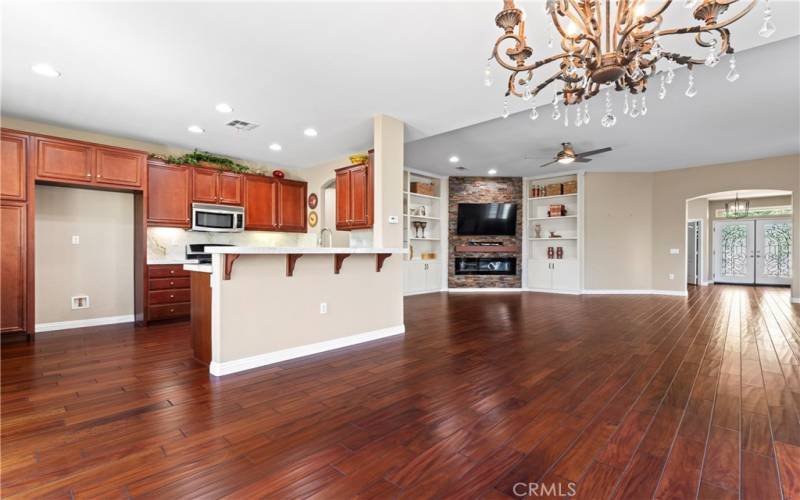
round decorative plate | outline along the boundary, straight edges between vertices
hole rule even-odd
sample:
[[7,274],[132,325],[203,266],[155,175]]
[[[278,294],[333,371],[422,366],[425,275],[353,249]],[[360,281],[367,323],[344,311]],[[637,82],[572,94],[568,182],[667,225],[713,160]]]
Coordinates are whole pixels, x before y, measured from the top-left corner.
[[313,210],[317,207],[318,203],[318,197],[316,193],[311,193],[308,197],[308,207]]
[[308,215],[308,222],[310,227],[314,227],[316,226],[318,221],[318,217],[316,212],[312,210]]

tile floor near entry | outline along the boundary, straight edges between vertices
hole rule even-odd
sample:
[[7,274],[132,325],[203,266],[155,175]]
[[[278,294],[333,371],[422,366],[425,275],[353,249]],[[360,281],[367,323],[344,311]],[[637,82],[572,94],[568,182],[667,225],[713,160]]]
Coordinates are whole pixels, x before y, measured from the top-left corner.
[[800,498],[800,309],[790,304],[788,289],[715,286],[692,289],[689,297],[627,296],[568,296],[533,294],[430,294],[405,299],[407,335],[216,379],[192,359],[186,323],[137,329],[127,325],[43,334],[33,344],[5,342],[2,351],[2,496],[187,496],[363,498],[426,497],[501,498],[525,491],[516,482],[560,486],[565,493],[573,482],[580,498],[781,498]]

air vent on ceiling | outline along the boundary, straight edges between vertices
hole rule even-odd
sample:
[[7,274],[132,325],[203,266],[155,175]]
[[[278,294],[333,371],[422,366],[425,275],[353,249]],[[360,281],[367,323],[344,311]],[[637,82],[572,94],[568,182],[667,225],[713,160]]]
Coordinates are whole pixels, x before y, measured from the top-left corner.
[[462,170],[460,171],[469,170],[465,167],[460,165],[456,167],[455,166],[456,170]]
[[240,120],[231,120],[230,122],[226,123],[226,125],[234,128],[240,131],[250,131],[258,127],[258,124],[248,122]]

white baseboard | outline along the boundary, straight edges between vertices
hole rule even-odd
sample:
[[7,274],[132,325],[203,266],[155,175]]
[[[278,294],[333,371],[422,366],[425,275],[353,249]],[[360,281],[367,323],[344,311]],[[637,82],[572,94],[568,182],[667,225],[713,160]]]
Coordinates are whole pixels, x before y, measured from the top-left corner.
[[587,289],[582,292],[586,294],[615,295],[658,295],[681,296],[689,296],[687,291],[664,290],[642,289],[638,290],[628,289]]
[[521,288],[481,288],[478,287],[474,288],[449,288],[445,291],[449,292],[464,293],[505,292],[520,292],[524,290]]
[[792,297],[791,300],[792,303],[800,303],[800,297]]
[[46,323],[40,323],[35,325],[35,333],[87,327],[94,326],[99,326],[113,324],[134,322],[135,318],[133,314],[129,315],[125,315],[76,320]]
[[435,290],[430,290],[414,292],[404,292],[404,296],[411,296],[427,294],[434,293],[438,293],[444,291],[441,289],[437,289]]
[[580,295],[582,292],[579,290],[566,290],[544,289],[527,288],[523,290],[528,292],[539,293],[564,294],[571,295]]
[[224,362],[211,362],[209,368],[211,375],[221,376],[264,366],[288,360],[307,356],[362,343],[404,333],[406,328],[402,324],[400,325],[335,339],[258,355],[241,359]]

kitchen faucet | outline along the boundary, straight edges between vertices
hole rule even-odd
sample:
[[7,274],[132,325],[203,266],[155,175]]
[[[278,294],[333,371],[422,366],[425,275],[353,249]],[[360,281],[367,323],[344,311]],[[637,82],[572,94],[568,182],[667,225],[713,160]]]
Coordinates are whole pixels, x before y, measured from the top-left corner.
[[328,247],[332,247],[332,231],[328,228],[322,228],[320,231],[319,236],[318,243],[320,247],[325,247],[324,242],[324,234],[327,232],[329,236],[329,243]]

